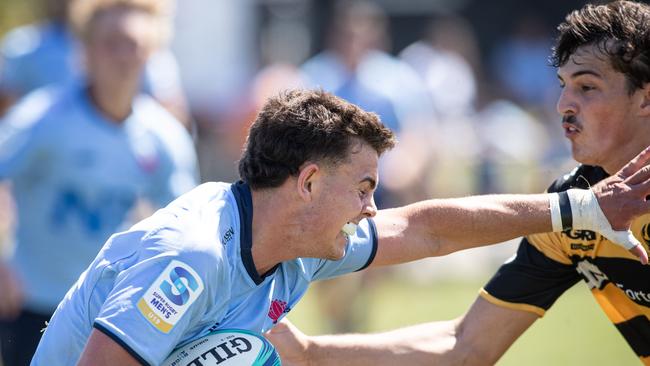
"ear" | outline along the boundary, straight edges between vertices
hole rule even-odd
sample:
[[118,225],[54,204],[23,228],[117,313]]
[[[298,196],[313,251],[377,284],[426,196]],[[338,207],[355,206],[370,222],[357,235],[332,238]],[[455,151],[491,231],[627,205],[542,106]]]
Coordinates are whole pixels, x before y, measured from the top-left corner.
[[297,189],[300,196],[304,201],[308,202],[313,199],[313,186],[318,177],[318,173],[321,171],[318,165],[314,163],[308,163],[303,166],[300,170],[297,181]]
[[650,117],[650,82],[643,87],[640,91],[642,93],[641,97],[640,112],[642,116],[646,117]]

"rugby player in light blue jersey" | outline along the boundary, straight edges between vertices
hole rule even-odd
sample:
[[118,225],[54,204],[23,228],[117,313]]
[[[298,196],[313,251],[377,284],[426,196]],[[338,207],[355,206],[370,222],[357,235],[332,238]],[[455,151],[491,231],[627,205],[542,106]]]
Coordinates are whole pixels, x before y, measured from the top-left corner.
[[87,16],[88,22],[82,26],[88,69],[87,82],[71,84],[65,87],[41,89],[29,95],[11,111],[0,124],[0,178],[10,180],[18,214],[15,254],[6,264],[0,263],[0,308],[2,351],[5,366],[27,364],[33,355],[42,329],[67,291],[92,260],[112,233],[128,228],[131,213],[141,199],[156,207],[164,206],[197,184],[196,156],[191,138],[182,125],[154,100],[146,95],[138,95],[140,75],[148,56],[159,44],[161,31],[167,27],[162,2],[152,0],[152,4],[114,7],[110,9],[98,8]]
[[485,196],[426,201],[394,209],[377,211],[373,197],[378,181],[377,169],[379,156],[395,144],[394,134],[380,123],[378,117],[324,91],[294,90],[269,99],[253,124],[238,168],[242,181],[234,184],[205,183],[125,232],[114,234],[57,308],[32,361],[32,365],[158,365],[177,347],[218,329],[239,328],[261,333],[269,330],[297,304],[311,282],[374,266],[400,263],[509,239],[526,233],[559,230],[568,225],[567,209],[573,211],[574,226],[599,229],[631,248],[647,263],[647,255],[637,242],[629,242],[629,231],[614,231],[606,218],[622,212],[613,226],[625,229],[632,217],[650,209],[644,198],[650,191],[649,170],[632,175],[650,161],[650,149],[619,173],[591,190],[573,190],[561,207],[558,194]]

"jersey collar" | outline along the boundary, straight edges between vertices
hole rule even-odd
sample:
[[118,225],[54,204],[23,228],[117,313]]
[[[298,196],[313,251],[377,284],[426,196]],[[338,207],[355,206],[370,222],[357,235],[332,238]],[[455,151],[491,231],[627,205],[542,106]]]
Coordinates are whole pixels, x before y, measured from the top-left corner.
[[277,265],[263,275],[260,275],[256,269],[252,255],[252,228],[253,210],[251,190],[249,185],[241,180],[231,185],[231,190],[235,198],[238,207],[240,226],[240,255],[245,269],[250,277],[256,285],[261,284],[265,278],[273,274],[280,264]]

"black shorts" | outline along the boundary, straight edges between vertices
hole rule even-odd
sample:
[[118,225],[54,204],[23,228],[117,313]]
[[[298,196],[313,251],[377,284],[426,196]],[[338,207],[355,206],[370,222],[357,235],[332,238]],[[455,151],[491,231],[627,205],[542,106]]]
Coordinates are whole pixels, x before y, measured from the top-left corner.
[[41,330],[46,327],[46,322],[50,319],[52,314],[38,314],[27,310],[23,310],[16,320],[8,321],[4,321],[0,320],[0,352],[4,366],[18,366],[29,365],[39,342],[42,334]]

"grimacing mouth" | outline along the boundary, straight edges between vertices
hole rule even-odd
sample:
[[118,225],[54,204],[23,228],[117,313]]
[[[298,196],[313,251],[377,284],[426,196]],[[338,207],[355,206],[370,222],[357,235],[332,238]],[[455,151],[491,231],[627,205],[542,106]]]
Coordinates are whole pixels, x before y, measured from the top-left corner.
[[357,228],[357,224],[353,222],[348,222],[341,228],[341,232],[346,235],[349,236],[353,235],[356,232]]

